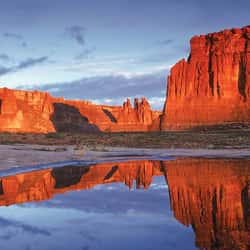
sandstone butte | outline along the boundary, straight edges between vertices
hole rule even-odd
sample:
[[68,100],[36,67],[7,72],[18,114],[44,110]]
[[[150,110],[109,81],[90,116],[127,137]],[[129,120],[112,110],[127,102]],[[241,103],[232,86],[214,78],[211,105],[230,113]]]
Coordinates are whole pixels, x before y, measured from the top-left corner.
[[50,94],[45,92],[31,91],[13,90],[6,88],[0,88],[0,131],[15,132],[39,133],[58,132],[70,132],[74,131],[81,132],[93,132],[100,131],[117,132],[122,131],[126,132],[131,131],[153,131],[159,129],[160,117],[161,112],[151,110],[150,105],[145,98],[140,99],[135,99],[134,104],[134,108],[131,104],[129,99],[121,106],[114,106],[96,105],[88,101],[76,101],[66,100],[62,98],[53,98]]
[[14,204],[51,199],[54,195],[70,191],[90,189],[100,184],[119,183],[123,183],[131,189],[136,181],[136,188],[143,188],[148,189],[152,182],[153,176],[164,176],[169,189],[164,190],[169,194],[171,208],[176,219],[185,226],[191,226],[195,234],[195,240],[196,246],[200,249],[248,249],[250,240],[249,229],[249,222],[250,218],[249,209],[249,160],[199,159],[181,159],[177,160],[160,162],[147,160],[118,163],[109,163],[99,164],[87,167],[67,167],[34,171],[0,178],[0,206],[6,206]]
[[167,95],[161,122],[161,130],[171,130],[186,129],[197,126],[233,123],[250,123],[250,25],[239,29],[234,29],[193,37],[190,42],[191,46],[191,51],[187,60],[184,59],[180,61],[171,69],[168,81]]

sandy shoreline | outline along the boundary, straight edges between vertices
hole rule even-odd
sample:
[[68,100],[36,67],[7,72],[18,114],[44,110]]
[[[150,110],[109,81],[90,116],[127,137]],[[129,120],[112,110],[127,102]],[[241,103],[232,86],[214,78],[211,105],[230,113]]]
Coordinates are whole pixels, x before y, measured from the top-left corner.
[[91,162],[115,161],[141,159],[157,159],[162,160],[169,159],[172,157],[200,157],[223,158],[241,158],[250,157],[250,148],[242,149],[147,149],[129,148],[107,147],[104,148],[100,151],[96,151],[85,149],[75,150],[73,146],[53,146],[21,144],[22,145],[0,145],[0,171],[4,171],[12,169],[35,167],[41,164],[65,164],[78,161]]

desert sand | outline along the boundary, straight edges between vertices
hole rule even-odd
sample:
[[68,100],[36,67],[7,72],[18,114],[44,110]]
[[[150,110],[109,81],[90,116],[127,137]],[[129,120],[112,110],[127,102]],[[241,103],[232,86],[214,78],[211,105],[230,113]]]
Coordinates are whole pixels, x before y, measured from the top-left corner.
[[17,145],[0,145],[0,168],[2,175],[15,172],[22,172],[27,170],[36,169],[69,165],[77,165],[92,164],[102,162],[107,162],[140,159],[150,159],[163,160],[184,157],[233,158],[241,158],[250,157],[250,148],[242,149],[163,149],[152,149],[116,147],[104,147],[101,149],[97,150],[90,148],[84,147],[80,149],[73,146],[59,146],[43,145],[19,144]]

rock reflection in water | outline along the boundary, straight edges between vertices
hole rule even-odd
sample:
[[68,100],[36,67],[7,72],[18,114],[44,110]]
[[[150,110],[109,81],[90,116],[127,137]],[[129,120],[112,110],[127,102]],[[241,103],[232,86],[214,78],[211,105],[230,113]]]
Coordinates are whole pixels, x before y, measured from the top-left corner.
[[149,160],[99,164],[86,167],[79,167],[71,166],[37,171],[1,178],[0,183],[0,205],[4,206],[34,201],[38,201],[50,199],[55,195],[69,191],[91,189],[97,185],[113,183],[124,183],[131,189],[135,181],[137,188],[142,188],[149,189],[153,176],[165,176],[166,182],[169,188],[170,203],[175,217],[180,223],[187,226],[191,225],[196,237],[196,247],[204,249],[248,249],[250,245],[249,226],[250,226],[249,195],[249,181],[250,169],[249,160],[199,159],[182,159],[171,161],[149,161]]
[[198,159],[196,160],[177,160],[170,163],[164,162],[165,175],[169,188],[171,207],[174,213],[176,219],[186,226],[191,225],[196,235],[196,246],[202,249],[249,249],[250,243],[250,236],[249,232],[250,214],[249,200],[248,193],[249,193],[250,161],[246,160],[210,160]]

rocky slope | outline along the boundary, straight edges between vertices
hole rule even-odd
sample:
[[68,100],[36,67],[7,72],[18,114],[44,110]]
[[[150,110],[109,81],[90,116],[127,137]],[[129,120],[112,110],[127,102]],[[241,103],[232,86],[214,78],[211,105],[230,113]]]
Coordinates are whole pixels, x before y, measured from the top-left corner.
[[146,131],[159,130],[160,112],[152,111],[149,104],[145,98],[141,100],[135,99],[134,108],[128,99],[122,106],[112,106],[96,105],[87,101],[72,101],[61,98],[55,98],[47,93],[35,91],[30,91],[12,90],[5,88],[0,88],[0,131],[17,132],[32,132],[36,133],[61,132],[90,132],[103,131],[116,132],[120,131],[124,132],[133,131]]
[[226,30],[216,33],[211,33],[206,35],[196,36],[191,39],[191,51],[188,60],[183,59],[176,64],[171,70],[168,80],[168,85],[166,101],[164,109],[164,114],[161,123],[161,130],[173,130],[190,128],[195,126],[221,124],[236,122],[250,123],[250,25],[241,29],[236,29]]

